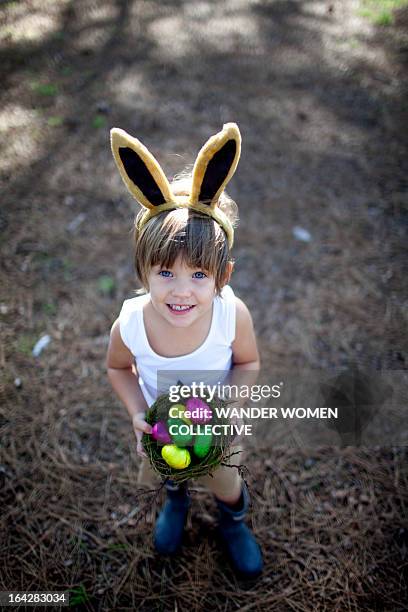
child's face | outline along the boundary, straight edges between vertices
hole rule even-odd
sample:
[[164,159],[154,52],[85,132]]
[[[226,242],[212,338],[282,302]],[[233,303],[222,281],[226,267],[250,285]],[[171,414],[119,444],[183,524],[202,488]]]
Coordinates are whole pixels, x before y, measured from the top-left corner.
[[185,264],[179,255],[171,268],[165,268],[158,265],[151,268],[149,276],[149,287],[152,305],[159,314],[165,318],[172,326],[186,328],[197,322],[211,310],[213,300],[215,296],[215,278],[202,270],[191,268]]

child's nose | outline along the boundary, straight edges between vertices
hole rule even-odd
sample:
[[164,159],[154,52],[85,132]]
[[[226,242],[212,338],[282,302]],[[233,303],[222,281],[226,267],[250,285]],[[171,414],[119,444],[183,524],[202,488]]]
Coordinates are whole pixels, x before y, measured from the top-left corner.
[[191,295],[191,287],[189,281],[178,280],[174,286],[172,292],[175,297],[187,297]]

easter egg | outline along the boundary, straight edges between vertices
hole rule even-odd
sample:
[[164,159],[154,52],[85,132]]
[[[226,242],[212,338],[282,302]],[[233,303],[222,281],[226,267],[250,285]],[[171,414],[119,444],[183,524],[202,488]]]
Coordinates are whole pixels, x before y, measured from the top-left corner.
[[188,446],[192,441],[192,435],[189,433],[180,433],[180,427],[182,432],[186,432],[189,430],[189,426],[180,419],[171,418],[167,422],[169,430],[172,440],[174,444],[180,447]]
[[193,448],[194,454],[199,458],[204,458],[208,453],[211,447],[212,437],[211,433],[208,435],[201,435],[197,436],[197,438]]
[[192,423],[197,424],[205,424],[210,422],[212,418],[212,410],[204,401],[199,398],[192,397],[187,400],[186,405],[187,413]]
[[163,446],[161,453],[163,458],[169,466],[175,469],[183,469],[187,467],[191,463],[191,459],[189,451],[183,448],[179,448],[175,445],[172,444]]
[[191,425],[192,423],[190,419],[186,418],[184,414],[186,409],[186,406],[182,404],[175,404],[170,407],[169,413],[171,418],[178,418],[184,421],[187,425]]
[[151,434],[154,439],[158,442],[162,444],[171,444],[172,440],[169,434],[165,422],[160,421],[153,425]]

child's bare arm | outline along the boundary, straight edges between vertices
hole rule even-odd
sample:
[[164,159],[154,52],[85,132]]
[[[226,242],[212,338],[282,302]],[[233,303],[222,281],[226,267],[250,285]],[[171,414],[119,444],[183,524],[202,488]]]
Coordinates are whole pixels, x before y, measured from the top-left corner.
[[241,299],[236,298],[236,334],[235,339],[232,345],[233,357],[233,365],[234,369],[241,370],[254,371],[260,369],[260,359],[251,315],[247,307]]
[[134,367],[134,359],[132,354],[123,342],[120,333],[119,320],[116,320],[112,327],[106,361],[108,377],[113,388],[116,393],[125,406],[130,416],[137,440],[137,453],[141,456],[146,456],[141,443],[143,432],[147,433],[151,433],[151,426],[144,419],[145,413],[148,407],[140,387]]
[[[251,315],[245,303],[240,299],[236,297],[236,334],[234,342],[232,344],[233,358],[233,365],[231,373],[231,383],[240,386],[246,386],[250,387],[256,383],[260,367],[260,359]],[[246,403],[243,399],[237,402],[240,406]]]
[[[232,343],[233,363],[230,379],[232,385],[237,385],[239,388],[245,386],[250,387],[257,382],[260,366],[260,359],[251,314],[243,301],[236,297],[236,333],[234,342]],[[236,400],[235,405],[239,408],[247,404],[247,400],[239,395]],[[236,424],[242,423],[242,419],[237,419],[233,418],[232,422]],[[233,444],[238,444],[241,437],[237,436]]]

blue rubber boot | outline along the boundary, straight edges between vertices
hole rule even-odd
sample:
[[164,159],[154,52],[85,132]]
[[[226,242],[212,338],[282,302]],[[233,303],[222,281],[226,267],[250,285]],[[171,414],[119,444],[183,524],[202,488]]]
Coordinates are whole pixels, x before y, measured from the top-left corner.
[[187,484],[183,483],[179,485],[170,480],[166,483],[167,499],[157,519],[154,534],[154,545],[157,552],[162,555],[173,555],[177,553],[181,546],[188,510],[191,502]]
[[247,514],[249,505],[249,493],[245,483],[243,483],[241,497],[238,503],[232,507],[217,499],[219,511],[219,522],[218,531],[233,568],[239,577],[246,579],[251,579],[255,578],[261,574],[263,567],[263,562],[261,549],[254,536],[248,527],[244,522],[245,515]]

